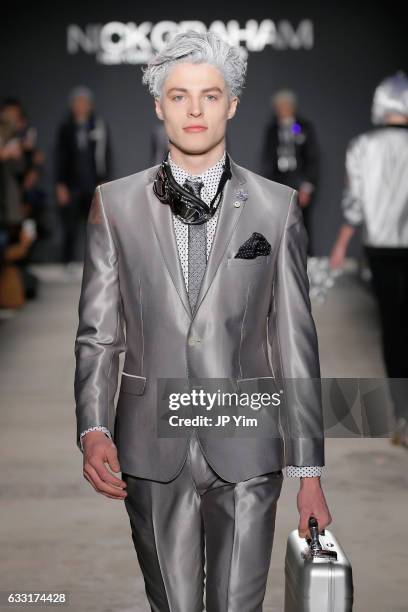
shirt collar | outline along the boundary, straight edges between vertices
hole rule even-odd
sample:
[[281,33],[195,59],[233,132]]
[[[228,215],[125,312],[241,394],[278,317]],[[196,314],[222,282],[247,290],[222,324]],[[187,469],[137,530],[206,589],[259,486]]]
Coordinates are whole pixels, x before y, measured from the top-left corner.
[[172,159],[169,152],[168,159],[173,176],[177,183],[181,185],[188,179],[197,181],[199,180],[203,182],[205,190],[211,198],[215,196],[224,168],[226,156],[226,152],[224,151],[223,155],[219,161],[199,175],[191,175],[186,170],[175,163]]

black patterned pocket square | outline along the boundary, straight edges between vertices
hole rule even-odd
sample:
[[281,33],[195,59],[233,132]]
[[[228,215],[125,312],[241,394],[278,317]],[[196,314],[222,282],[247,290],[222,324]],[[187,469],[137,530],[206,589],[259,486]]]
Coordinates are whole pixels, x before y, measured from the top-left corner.
[[261,255],[266,256],[270,254],[271,249],[271,245],[263,235],[257,232],[254,232],[247,241],[240,246],[238,251],[234,258],[253,259]]

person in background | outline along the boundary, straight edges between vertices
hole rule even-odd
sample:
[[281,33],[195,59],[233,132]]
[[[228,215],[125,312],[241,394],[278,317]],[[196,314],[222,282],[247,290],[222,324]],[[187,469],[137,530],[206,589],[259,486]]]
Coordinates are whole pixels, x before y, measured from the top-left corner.
[[75,87],[69,97],[69,113],[58,129],[56,148],[56,198],[60,213],[63,235],[62,260],[69,271],[71,263],[75,260],[75,251],[78,235],[86,220],[95,187],[99,184],[107,181],[111,173],[111,161],[110,142],[108,130],[106,123],[95,111],[93,94],[87,87]]
[[15,99],[8,98],[2,101],[0,108],[0,184],[1,188],[0,197],[0,213],[4,224],[17,224],[21,222],[23,217],[22,204],[22,190],[21,183],[27,166],[22,141],[20,137],[18,126],[18,109]]
[[45,216],[47,200],[46,193],[41,183],[44,172],[45,155],[39,148],[37,144],[37,129],[29,123],[28,117],[20,101],[15,98],[7,98],[7,113],[13,125],[14,136],[18,139],[21,145],[21,152],[24,159],[24,171],[19,175],[21,193],[20,198],[20,202],[24,219],[29,219],[36,228],[39,239],[49,237],[49,230],[47,229],[44,217]]
[[25,174],[27,170],[27,143],[26,135],[21,131],[20,118],[21,104],[14,98],[8,98],[2,101],[0,109],[0,308],[14,308],[22,305],[26,298],[35,298],[37,287],[37,280],[27,269],[28,260],[31,248],[36,239],[36,229],[27,227],[23,206],[23,183]]
[[344,220],[332,250],[330,261],[332,269],[343,265],[348,245],[358,226],[363,226],[363,243],[372,275],[372,284],[378,305],[382,335],[382,350],[394,408],[396,424],[391,442],[408,447],[408,361],[406,352],[408,344],[408,77],[400,72],[383,80],[375,90],[372,107],[372,121],[376,128],[352,138],[346,152],[346,184],[342,200]]
[[296,189],[299,193],[299,203],[302,209],[304,222],[309,236],[308,254],[310,255],[312,250],[311,221],[310,214],[318,179],[318,160],[319,156],[316,136],[312,124],[297,113],[297,100],[295,94],[289,90],[280,90],[272,97],[273,115],[265,134],[262,153],[262,173],[265,177]]

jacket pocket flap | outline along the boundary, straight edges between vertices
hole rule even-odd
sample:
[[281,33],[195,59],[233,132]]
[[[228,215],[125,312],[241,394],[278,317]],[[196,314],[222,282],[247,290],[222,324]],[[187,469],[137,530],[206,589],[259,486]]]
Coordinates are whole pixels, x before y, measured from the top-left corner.
[[144,393],[146,381],[146,377],[128,374],[129,373],[122,372],[120,391],[137,395],[141,395]]

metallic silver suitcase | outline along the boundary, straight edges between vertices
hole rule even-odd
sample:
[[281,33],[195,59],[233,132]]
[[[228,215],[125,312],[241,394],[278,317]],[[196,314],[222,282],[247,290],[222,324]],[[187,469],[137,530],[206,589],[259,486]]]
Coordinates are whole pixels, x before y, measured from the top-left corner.
[[313,516],[309,518],[309,528],[312,538],[310,539],[300,538],[297,529],[292,531],[288,537],[285,561],[285,612],[351,612],[353,604],[353,589],[352,568],[349,560],[333,534],[328,529],[324,530],[320,536],[317,521]]

